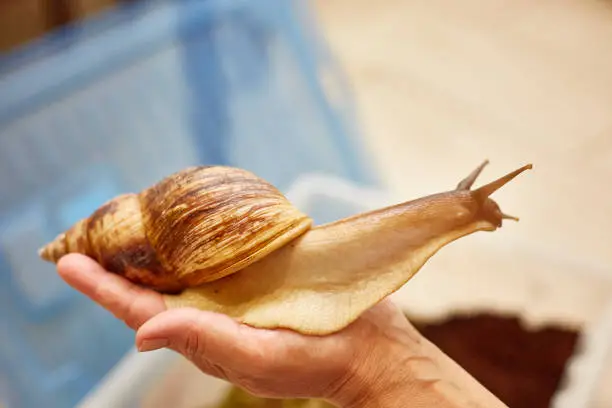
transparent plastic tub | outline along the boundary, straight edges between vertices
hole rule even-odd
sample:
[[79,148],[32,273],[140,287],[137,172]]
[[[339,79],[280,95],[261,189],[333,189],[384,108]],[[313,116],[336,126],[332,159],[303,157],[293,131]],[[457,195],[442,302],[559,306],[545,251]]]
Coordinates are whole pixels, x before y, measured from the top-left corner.
[[[492,234],[481,233],[475,245],[481,251],[492,253],[499,262],[510,264],[515,276],[508,279],[506,268],[489,268],[485,258],[471,257],[475,276],[480,276],[481,280],[452,278],[460,269],[445,263],[450,260],[456,261],[470,244],[465,240],[445,248],[427,263],[419,274],[402,289],[391,296],[397,304],[412,314],[431,319],[441,318],[456,310],[497,310],[517,313],[530,325],[554,323],[576,327],[583,333],[578,349],[568,364],[562,385],[554,397],[552,408],[607,408],[611,401],[603,398],[612,381],[610,366],[612,359],[612,282],[606,276],[579,266],[559,267],[559,261],[538,256],[524,256],[528,260],[520,267],[511,260],[522,246],[499,240],[512,250],[497,249]],[[141,354],[132,350],[128,355],[90,395],[80,403],[79,408],[154,408],[171,404],[173,408],[214,408],[221,400],[230,387],[228,383],[203,374],[177,354],[164,350]],[[302,210],[312,215],[318,224],[397,202],[399,200],[377,190],[363,187],[342,179],[320,175],[309,175],[299,179],[286,194]],[[583,306],[584,299],[591,297],[590,306]],[[528,244],[521,249],[528,252]]]
[[9,408],[64,408],[73,406],[114,366],[133,344],[131,330],[61,282],[53,266],[37,258],[37,249],[80,218],[86,216],[106,200],[120,193],[138,191],[172,172],[193,164],[228,164],[251,170],[283,189],[305,172],[320,171],[367,183],[376,181],[361,151],[353,124],[350,95],[345,93],[341,75],[330,58],[304,1],[191,0],[169,1],[151,0],[128,5],[44,38],[12,54],[0,56],[0,373],[0,403]]

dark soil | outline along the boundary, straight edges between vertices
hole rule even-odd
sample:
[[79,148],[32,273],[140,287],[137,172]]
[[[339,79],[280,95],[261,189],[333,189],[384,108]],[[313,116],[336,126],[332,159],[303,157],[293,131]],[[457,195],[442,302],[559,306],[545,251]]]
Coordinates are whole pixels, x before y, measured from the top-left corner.
[[422,334],[458,363],[482,384],[511,408],[549,408],[552,397],[562,385],[562,379],[567,361],[574,352],[579,336],[578,332],[552,327],[535,330],[524,328],[518,318],[497,316],[490,314],[478,314],[474,315],[458,315],[438,323],[412,322]]

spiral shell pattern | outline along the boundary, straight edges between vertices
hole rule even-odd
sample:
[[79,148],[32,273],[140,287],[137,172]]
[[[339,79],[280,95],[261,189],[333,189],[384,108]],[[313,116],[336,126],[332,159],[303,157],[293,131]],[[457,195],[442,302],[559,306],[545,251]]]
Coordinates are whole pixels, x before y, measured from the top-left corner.
[[40,250],[40,257],[54,263],[67,253],[80,253],[93,258],[109,271],[121,275],[134,282],[164,292],[175,292],[222,278],[243,269],[293,240],[311,228],[312,220],[292,205],[282,193],[269,183],[245,170],[223,166],[195,166],[175,173],[137,194],[123,194],[105,203],[90,216],[80,221]]

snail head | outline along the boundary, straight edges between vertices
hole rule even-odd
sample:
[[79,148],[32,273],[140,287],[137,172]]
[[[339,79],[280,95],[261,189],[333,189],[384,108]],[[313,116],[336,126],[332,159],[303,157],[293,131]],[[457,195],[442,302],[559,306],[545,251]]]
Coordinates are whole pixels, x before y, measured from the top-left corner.
[[493,181],[474,190],[470,189],[482,171],[489,161],[485,160],[480,166],[458,184],[455,190],[457,192],[465,192],[469,194],[470,201],[474,204],[472,207],[478,214],[478,218],[485,220],[495,227],[501,227],[503,218],[518,221],[518,217],[506,214],[501,210],[499,206],[494,200],[490,198],[492,194],[508,183],[520,174],[529,169],[532,169],[532,164],[528,164]]

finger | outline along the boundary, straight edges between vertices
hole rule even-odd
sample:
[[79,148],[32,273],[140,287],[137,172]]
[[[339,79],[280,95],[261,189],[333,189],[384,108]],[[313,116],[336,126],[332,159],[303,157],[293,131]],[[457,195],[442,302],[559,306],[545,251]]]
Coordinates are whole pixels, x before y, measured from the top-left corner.
[[244,327],[229,317],[224,315],[187,308],[166,311],[152,318],[139,329],[136,336],[136,345],[140,351],[149,351],[164,347],[169,348],[182,354],[187,358],[198,364],[202,362],[225,367],[232,367],[236,364],[257,364],[260,353],[256,350],[253,343],[257,343],[253,337],[248,334],[251,328]]
[[59,275],[71,286],[102,306],[116,317],[122,320],[132,329],[136,329],[152,317],[166,309],[162,297],[159,293],[139,287],[123,278],[104,270],[98,263],[83,255],[77,254],[70,254],[61,258],[57,265]]

